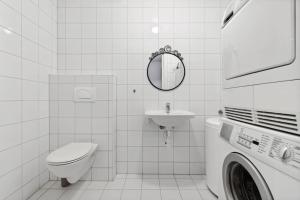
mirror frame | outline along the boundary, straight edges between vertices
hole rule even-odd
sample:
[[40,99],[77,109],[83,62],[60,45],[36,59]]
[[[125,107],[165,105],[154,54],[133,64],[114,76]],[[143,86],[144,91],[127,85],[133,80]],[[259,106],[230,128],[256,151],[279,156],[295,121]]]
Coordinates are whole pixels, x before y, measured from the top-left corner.
[[[185,66],[183,60],[183,58],[180,53],[176,50],[171,51],[173,50],[172,49],[170,45],[166,45],[164,48],[160,48],[159,51],[156,52],[151,54],[151,57],[149,57],[149,61],[150,60],[147,67],[147,76],[148,80],[152,86],[161,91],[170,91],[174,90],[180,86],[183,82],[185,80],[186,72]],[[182,64],[183,66],[184,72],[183,77],[180,83],[176,86],[170,89],[163,89],[158,87],[151,82],[149,75],[149,68],[152,61],[158,56],[162,55],[165,54],[169,54],[174,56],[178,58]]]

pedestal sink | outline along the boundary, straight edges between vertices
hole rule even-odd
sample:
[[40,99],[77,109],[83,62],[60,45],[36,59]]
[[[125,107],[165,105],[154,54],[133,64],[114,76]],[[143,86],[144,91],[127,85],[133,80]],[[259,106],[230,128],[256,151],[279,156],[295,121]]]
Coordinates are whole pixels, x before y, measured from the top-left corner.
[[165,129],[169,130],[173,128],[175,128],[183,124],[195,116],[195,114],[191,112],[183,110],[172,110],[168,113],[164,110],[149,110],[151,111],[146,111],[145,114],[148,118],[152,119],[154,123],[161,127],[165,127]]

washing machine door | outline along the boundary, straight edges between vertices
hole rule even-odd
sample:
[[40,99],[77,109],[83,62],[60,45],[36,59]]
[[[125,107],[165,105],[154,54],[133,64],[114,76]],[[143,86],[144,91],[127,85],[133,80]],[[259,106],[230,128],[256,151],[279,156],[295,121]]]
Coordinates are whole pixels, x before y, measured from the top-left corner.
[[238,153],[230,153],[225,159],[223,165],[223,182],[224,190],[226,194],[227,200],[273,200],[273,197],[264,179],[260,173],[252,163],[244,156]]

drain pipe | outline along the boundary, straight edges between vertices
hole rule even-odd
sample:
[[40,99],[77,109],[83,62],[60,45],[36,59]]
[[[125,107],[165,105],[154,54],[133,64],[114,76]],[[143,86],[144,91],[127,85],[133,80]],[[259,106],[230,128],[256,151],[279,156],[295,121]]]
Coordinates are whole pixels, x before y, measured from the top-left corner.
[[163,134],[163,138],[164,136],[165,142],[164,142],[167,146],[168,142],[168,139],[171,132],[170,130],[166,129],[166,127],[164,126],[160,126],[160,129],[164,131]]

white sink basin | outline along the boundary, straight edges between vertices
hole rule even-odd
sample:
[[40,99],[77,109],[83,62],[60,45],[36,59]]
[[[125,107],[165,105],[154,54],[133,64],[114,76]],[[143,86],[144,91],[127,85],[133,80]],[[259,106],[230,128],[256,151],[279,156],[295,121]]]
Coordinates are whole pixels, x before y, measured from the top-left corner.
[[166,111],[164,110],[152,110],[150,111],[146,111],[145,114],[147,117],[153,120],[153,122],[160,126],[164,126],[167,130],[168,129],[180,126],[181,125],[195,116],[195,114],[191,112],[182,110],[171,110],[170,113],[166,113]]

